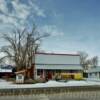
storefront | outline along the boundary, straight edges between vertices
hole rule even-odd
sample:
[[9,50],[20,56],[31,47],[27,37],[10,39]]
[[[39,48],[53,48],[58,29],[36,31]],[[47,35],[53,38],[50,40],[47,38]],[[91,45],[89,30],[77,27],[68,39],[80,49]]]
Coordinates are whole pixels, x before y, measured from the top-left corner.
[[74,79],[75,77],[75,75],[81,75],[82,78],[82,76],[83,70],[81,65],[80,64],[80,57],[79,55],[67,54],[59,54],[43,53],[39,53],[35,55],[35,67],[34,74],[35,72],[34,76],[35,74],[34,78],[36,79],[40,78],[49,79],[47,80],[52,79],[61,78],[65,76],[66,78],[69,77],[70,79]]

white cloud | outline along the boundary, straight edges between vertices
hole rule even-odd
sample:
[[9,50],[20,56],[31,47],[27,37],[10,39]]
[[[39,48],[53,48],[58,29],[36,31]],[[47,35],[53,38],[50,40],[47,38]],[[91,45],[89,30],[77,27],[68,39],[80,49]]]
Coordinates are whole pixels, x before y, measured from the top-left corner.
[[18,25],[17,20],[16,18],[11,17],[3,15],[0,15],[0,20],[2,23],[3,24],[10,24],[8,25],[12,24],[16,26]]
[[43,10],[41,10],[38,6],[34,4],[33,7],[35,11],[35,14],[36,12],[37,16],[46,17],[46,15],[45,15]]
[[[46,17],[46,15],[45,15],[43,10],[38,7],[38,5],[31,1],[34,1],[32,0],[27,1],[30,3],[28,4],[19,2],[21,1],[19,0],[0,0],[0,23],[1,21],[0,26],[1,28],[3,24],[6,24],[13,25],[17,27],[21,27],[21,26],[23,27],[26,23],[30,23],[28,21],[30,15],[34,16],[34,15],[42,17]],[[11,11],[9,11],[9,6],[8,2],[9,2],[12,8],[11,7]]]
[[58,29],[57,28],[55,25],[45,25],[41,27],[40,30],[40,31],[44,33],[48,33],[52,36],[63,36],[65,34],[63,32]]
[[[1,25],[0,24],[1,28],[3,24],[10,24],[8,25],[12,24],[16,26],[17,27],[24,23],[29,14],[29,7],[25,5],[21,4],[16,0],[12,1],[8,1],[12,4],[13,9],[10,9],[13,11],[9,12],[8,11],[8,7],[10,6],[7,6],[7,2],[5,0],[1,0],[0,3],[0,11],[3,13],[0,13],[0,17]],[[23,23],[19,23],[22,22],[23,21]]]
[[43,9],[42,9],[38,6],[31,0],[29,0],[29,4],[33,7],[33,13],[34,13],[38,16],[42,17],[46,17],[46,14],[45,14]]
[[12,17],[13,16],[17,17],[21,19],[26,19],[30,13],[30,9],[31,7],[24,4],[22,4],[16,0],[11,2],[13,3],[12,4],[15,11],[16,12],[12,13]]
[[6,1],[4,0],[0,0],[0,11],[2,11],[4,13],[8,12],[7,5],[6,6]]

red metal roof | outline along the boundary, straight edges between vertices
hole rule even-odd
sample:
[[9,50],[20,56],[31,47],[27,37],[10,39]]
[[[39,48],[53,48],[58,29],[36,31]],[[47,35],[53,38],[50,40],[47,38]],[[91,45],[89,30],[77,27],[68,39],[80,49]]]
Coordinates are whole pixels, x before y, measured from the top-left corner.
[[71,54],[59,53],[46,53],[38,52],[34,54],[38,54],[49,55],[62,55],[75,56],[81,56],[78,54]]

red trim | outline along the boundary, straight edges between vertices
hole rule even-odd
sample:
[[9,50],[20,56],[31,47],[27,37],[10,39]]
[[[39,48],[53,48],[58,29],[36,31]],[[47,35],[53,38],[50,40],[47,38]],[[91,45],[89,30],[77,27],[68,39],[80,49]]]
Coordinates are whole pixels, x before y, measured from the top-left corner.
[[36,54],[49,55],[63,55],[67,56],[65,55],[70,56],[81,56],[78,54],[64,54],[58,53],[60,54],[56,53],[45,53],[37,52],[39,53],[34,53]]
[[37,65],[60,65],[73,66],[82,66],[79,64],[48,64],[38,63],[34,64]]

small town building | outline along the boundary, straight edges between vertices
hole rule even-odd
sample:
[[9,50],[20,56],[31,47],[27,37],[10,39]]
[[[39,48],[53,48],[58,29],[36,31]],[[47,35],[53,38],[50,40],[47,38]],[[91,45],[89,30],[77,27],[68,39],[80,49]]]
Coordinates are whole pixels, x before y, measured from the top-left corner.
[[93,67],[88,70],[88,78],[96,79],[100,79],[100,66],[95,66],[97,67]]
[[59,79],[63,78],[68,79],[66,78],[71,79],[82,79],[83,75],[83,70],[81,65],[80,64],[80,55],[76,54],[62,54],[46,53],[38,53],[36,54],[35,55],[35,60],[33,61],[34,63],[34,78],[37,79],[41,78],[45,79],[49,80],[47,79],[52,79],[59,78]]

